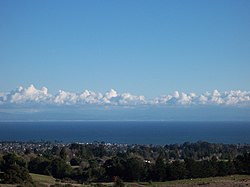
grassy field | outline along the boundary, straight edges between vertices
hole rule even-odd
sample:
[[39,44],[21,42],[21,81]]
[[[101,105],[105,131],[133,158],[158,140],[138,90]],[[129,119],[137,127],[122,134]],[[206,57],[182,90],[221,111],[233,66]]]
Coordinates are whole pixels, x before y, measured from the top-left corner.
[[45,175],[33,174],[35,173],[30,173],[31,176],[34,182],[43,183],[51,184],[55,184],[55,179],[53,177]]
[[[204,178],[190,179],[178,180],[174,181],[158,182],[132,182],[134,183],[125,182],[125,186],[130,187],[130,186],[135,187],[177,187],[181,186],[190,187],[200,186],[205,187],[230,187],[234,186],[238,187],[243,186],[250,186],[250,175],[231,175],[233,176],[219,177]],[[57,183],[56,179],[50,176],[36,174],[30,173],[36,185],[40,184],[43,186],[49,186],[53,184],[58,184],[65,185],[65,183],[61,183],[59,180]],[[113,183],[93,183],[86,185],[76,184],[72,184],[72,186],[92,187],[99,186],[104,186],[109,187],[113,186]],[[12,187],[13,185],[4,184],[0,184],[0,187]]]
[[[145,186],[159,187],[164,186],[239,186],[248,186],[250,183],[250,175],[231,175],[233,176],[217,177],[203,178],[189,179],[179,180],[162,182],[140,183],[138,183],[138,185]],[[127,184],[133,186],[136,184],[130,183]]]
[[[130,186],[137,187],[176,187],[182,186],[191,187],[198,186],[207,187],[205,186],[212,187],[216,186],[220,187],[224,187],[241,186],[250,186],[250,175],[231,175],[233,176],[217,177],[203,178],[189,179],[161,182],[145,182],[133,183],[125,182],[125,186],[130,187]],[[104,186],[112,186],[112,183],[100,183]]]

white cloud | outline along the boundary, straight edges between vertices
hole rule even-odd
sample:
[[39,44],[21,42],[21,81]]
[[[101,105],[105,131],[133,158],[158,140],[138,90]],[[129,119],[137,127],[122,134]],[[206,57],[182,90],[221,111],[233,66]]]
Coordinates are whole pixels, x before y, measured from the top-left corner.
[[110,90],[110,91],[105,94],[105,98],[110,99],[114,97],[117,97],[118,96],[117,92],[113,89]]
[[175,91],[173,97],[178,98],[180,97],[180,95],[178,91]]
[[31,85],[27,88],[19,87],[19,88],[14,91],[13,91],[8,94],[6,94],[7,100],[6,102],[15,103],[23,103],[30,102],[41,103],[45,102],[46,103],[50,102],[52,95],[48,94],[48,92],[47,88],[43,87],[41,90],[37,89],[32,85]]
[[230,105],[233,104],[241,103],[250,102],[250,92],[243,91],[237,90],[236,91],[232,91],[228,92],[225,93],[225,98],[224,96],[225,103]]
[[9,104],[25,104],[27,103],[57,105],[119,105],[123,106],[144,105],[186,105],[232,105],[230,106],[239,105],[245,105],[250,106],[250,91],[233,90],[225,92],[220,92],[217,90],[212,91],[211,93],[207,92],[199,95],[195,93],[187,93],[175,91],[173,94],[163,95],[150,100],[147,100],[144,96],[140,96],[134,95],[130,93],[118,93],[116,90],[112,89],[104,94],[86,90],[80,93],[76,93],[68,92],[61,90],[55,95],[50,94],[47,88],[43,87],[40,89],[35,88],[35,86],[31,85],[27,88],[20,87],[15,90],[8,93],[4,93],[0,92],[0,105]]
[[170,95],[163,95],[163,96],[155,98],[153,102],[151,103],[156,104],[165,104],[174,97]]
[[172,94],[174,95],[164,95],[160,97],[155,98],[153,102],[155,104],[176,105],[250,105],[250,92],[248,91],[239,91],[241,90],[232,91],[221,93],[217,90],[215,90],[210,93],[209,92],[199,95],[198,95],[194,93],[186,94],[188,93],[181,93],[181,94],[177,91]]
[[5,93],[1,93],[0,91],[0,104],[3,104],[7,99],[7,95],[6,97]]
[[182,92],[181,95],[181,97],[179,101],[177,102],[181,102],[180,103],[185,105],[186,104],[191,104],[192,102],[192,98],[189,94],[188,96],[187,94]]
[[101,95],[103,94],[93,92],[88,90],[83,91],[85,92],[80,93],[79,98],[80,103],[85,104],[100,104],[100,101],[103,96]]
[[204,95],[200,95],[199,100],[200,103],[202,104],[206,104],[208,100],[208,97]]
[[66,91],[59,90],[59,92],[55,97],[53,100],[56,104],[73,104],[77,103],[78,99],[78,97],[75,93],[65,92]]
[[129,93],[124,93],[120,95],[120,99],[119,102],[118,100],[119,104],[126,105],[134,105],[143,104],[147,104],[146,98],[143,96],[136,96]]
[[219,91],[218,90],[214,90],[212,94],[213,97],[220,97],[221,95]]

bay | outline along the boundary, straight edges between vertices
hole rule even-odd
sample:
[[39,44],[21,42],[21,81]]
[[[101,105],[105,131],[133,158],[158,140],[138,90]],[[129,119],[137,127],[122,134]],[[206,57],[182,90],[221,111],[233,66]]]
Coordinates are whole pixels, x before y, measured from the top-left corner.
[[161,145],[177,143],[203,141],[218,143],[236,144],[239,143],[243,144],[245,143],[250,144],[250,122],[187,122],[179,121],[181,122],[163,121],[40,121],[32,122],[0,122],[0,140],[3,141],[55,141],[55,140],[67,143],[74,142],[79,142],[90,143],[96,141],[100,142],[103,141],[107,143],[130,144],[148,144]]

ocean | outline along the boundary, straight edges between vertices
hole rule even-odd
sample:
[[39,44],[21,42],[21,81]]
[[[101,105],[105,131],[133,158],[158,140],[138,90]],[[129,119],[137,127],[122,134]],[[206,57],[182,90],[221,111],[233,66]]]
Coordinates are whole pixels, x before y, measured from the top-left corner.
[[38,122],[0,122],[0,141],[61,141],[67,143],[76,142],[91,143],[96,141],[100,142],[124,144],[147,144],[162,145],[187,142],[206,141],[215,143],[238,144],[250,143],[250,122],[181,122],[159,121],[58,121],[56,122],[48,121]]

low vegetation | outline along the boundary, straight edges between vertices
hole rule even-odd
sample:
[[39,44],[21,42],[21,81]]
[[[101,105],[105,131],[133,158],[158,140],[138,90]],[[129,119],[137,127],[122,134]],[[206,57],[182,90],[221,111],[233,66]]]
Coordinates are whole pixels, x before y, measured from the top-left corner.
[[132,185],[158,186],[165,185],[187,185],[200,181],[201,184],[211,183],[209,177],[218,177],[236,175],[234,174],[246,175],[250,175],[250,154],[248,145],[234,145],[212,144],[205,142],[198,142],[196,143],[185,143],[181,145],[152,146],[134,145],[129,146],[113,145],[103,143],[85,144],[57,144],[51,148],[41,151],[38,149],[27,149],[23,145],[23,152],[13,150],[11,151],[1,151],[0,162],[0,182],[10,184],[19,184],[24,186],[51,185],[57,186],[60,185],[72,185],[77,186],[84,184],[85,186],[90,184],[98,186],[103,185],[122,187]]

